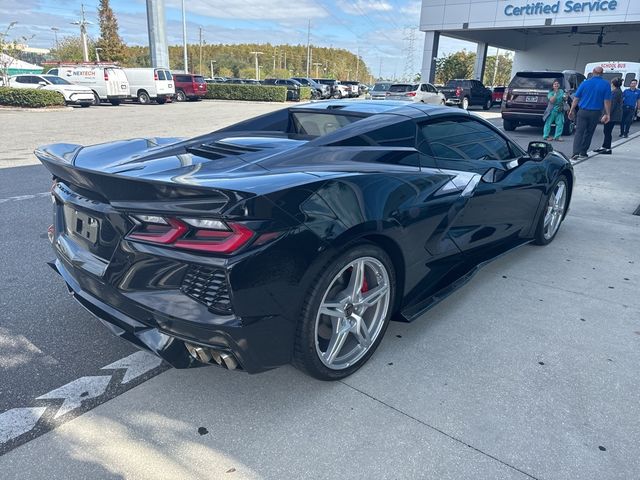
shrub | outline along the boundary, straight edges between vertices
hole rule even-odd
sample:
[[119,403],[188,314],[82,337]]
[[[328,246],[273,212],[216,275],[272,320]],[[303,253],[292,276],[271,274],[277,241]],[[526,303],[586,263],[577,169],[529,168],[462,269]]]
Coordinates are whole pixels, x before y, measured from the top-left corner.
[[287,92],[286,87],[278,86],[270,86],[247,84],[227,84],[222,83],[218,84],[208,84],[205,98],[212,99],[235,100],[258,101],[286,102]]
[[26,89],[22,89],[7,87],[0,87],[0,105],[7,106],[12,106],[30,108],[39,108],[53,106],[60,106],[65,105],[65,101],[63,95],[58,92],[48,90]]
[[311,87],[305,86],[304,86],[300,88],[300,100],[302,101],[306,100],[310,100],[312,91]]

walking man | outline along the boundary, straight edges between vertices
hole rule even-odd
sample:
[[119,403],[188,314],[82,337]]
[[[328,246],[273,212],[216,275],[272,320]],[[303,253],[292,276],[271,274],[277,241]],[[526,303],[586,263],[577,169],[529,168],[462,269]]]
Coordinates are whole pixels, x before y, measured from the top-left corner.
[[[593,69],[593,74],[591,78],[583,82],[578,88],[574,95],[574,98],[568,116],[573,120],[576,116],[575,111],[577,106],[579,109],[577,115],[572,160],[588,158],[587,152],[590,146],[595,129],[600,121],[605,124],[609,122],[609,118],[611,105],[611,90],[610,83],[602,78],[603,68],[598,66]],[[605,113],[602,115],[603,109]]]
[[640,89],[637,88],[638,84],[638,80],[631,80],[630,87],[623,92],[623,106],[622,119],[620,127],[620,137],[628,137],[630,127],[637,109],[640,109]]

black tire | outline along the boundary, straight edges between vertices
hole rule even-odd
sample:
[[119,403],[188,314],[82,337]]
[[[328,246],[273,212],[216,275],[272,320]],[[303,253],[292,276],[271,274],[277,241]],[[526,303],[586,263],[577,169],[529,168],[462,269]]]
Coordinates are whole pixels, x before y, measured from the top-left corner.
[[[381,342],[393,312],[393,307],[395,299],[395,274],[393,263],[384,250],[372,244],[363,244],[352,248],[337,256],[324,267],[318,277],[312,282],[303,305],[301,318],[297,328],[293,358],[293,364],[297,368],[314,377],[321,380],[338,380],[349,376],[361,367],[371,356]],[[369,345],[354,359],[353,364],[347,363],[345,367],[338,369],[329,368],[320,357],[316,343],[317,338],[316,321],[320,322],[319,309],[323,301],[340,278],[340,273],[352,262],[373,260],[383,267],[389,280],[388,293],[384,300],[386,304],[386,314],[376,321],[378,332]],[[357,343],[352,333],[347,333],[346,337]],[[359,307],[350,306],[352,310]],[[365,316],[366,311],[359,314]],[[347,346],[347,340],[342,343]],[[374,316],[378,314],[375,310]]]
[[165,104],[167,100],[163,97],[159,97],[157,98],[156,99],[156,103],[160,105]]
[[469,98],[465,96],[462,100],[459,106],[461,108],[465,110],[468,110],[470,103]]
[[575,130],[575,122],[569,119],[567,115],[565,115],[565,117],[562,135],[565,136],[569,136],[573,134]]
[[185,92],[181,90],[178,90],[175,95],[175,100],[178,102],[183,102],[187,100],[187,98]]
[[79,105],[83,108],[87,108],[91,106],[93,104],[87,103],[83,103]]
[[140,104],[148,104],[152,101],[149,95],[146,91],[140,91],[139,93],[138,91],[137,99]]
[[121,100],[117,99],[112,99],[114,100],[110,100],[110,102],[112,106],[119,106],[121,104]]
[[517,122],[516,122],[512,120],[503,119],[503,127],[505,131],[515,131],[516,127],[518,126]]
[[[570,198],[570,185],[566,175],[560,175],[555,181],[552,186],[550,192],[545,201],[544,209],[541,213],[536,229],[534,239],[534,244],[542,246],[546,245],[552,242],[559,230],[566,213]],[[560,216],[558,225],[550,236],[545,235],[545,220],[549,208],[549,204],[551,197],[556,191],[561,182],[563,183],[565,187],[564,202]]]
[[338,91],[337,91],[333,93],[332,98],[337,99],[341,99],[342,97],[340,92]]
[[493,103],[493,101],[489,98],[485,103],[483,106],[483,110],[488,110],[492,107]]
[[99,96],[96,92],[93,92],[94,100],[93,99],[93,104],[94,106],[98,106],[101,104],[101,100]]

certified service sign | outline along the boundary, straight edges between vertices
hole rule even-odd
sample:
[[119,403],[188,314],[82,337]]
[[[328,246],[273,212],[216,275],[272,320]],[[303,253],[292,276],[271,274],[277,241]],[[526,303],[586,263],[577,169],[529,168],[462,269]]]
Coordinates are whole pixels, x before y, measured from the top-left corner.
[[504,9],[504,14],[509,17],[516,16],[526,16],[547,15],[563,13],[567,14],[576,13],[592,13],[601,12],[603,13],[616,11],[618,7],[618,0],[575,1],[571,0],[565,1],[559,1],[552,3],[540,2],[530,3],[522,5],[507,4]]

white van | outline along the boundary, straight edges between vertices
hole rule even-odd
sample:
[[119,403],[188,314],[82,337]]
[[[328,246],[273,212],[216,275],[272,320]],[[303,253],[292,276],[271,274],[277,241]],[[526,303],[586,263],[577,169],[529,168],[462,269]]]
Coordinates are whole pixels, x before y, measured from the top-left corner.
[[117,66],[108,64],[70,64],[68,65],[60,65],[49,70],[47,74],[52,75],[56,75],[65,79],[72,83],[88,87],[93,91],[94,97],[94,105],[99,105],[102,101],[109,102],[113,105],[118,105],[125,99],[129,97],[129,83],[123,69]]
[[139,103],[147,104],[154,100],[159,104],[164,104],[168,98],[174,97],[175,89],[172,74],[168,69],[160,68],[125,68],[124,70],[129,80],[130,96],[137,99]]
[[593,69],[598,66],[603,67],[604,72],[602,77],[610,81],[614,78],[622,78],[622,91],[629,87],[632,80],[638,80],[640,83],[640,63],[636,62],[616,61],[606,61],[604,62],[598,62],[588,63],[585,68],[585,76],[590,79]]

